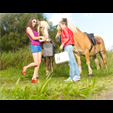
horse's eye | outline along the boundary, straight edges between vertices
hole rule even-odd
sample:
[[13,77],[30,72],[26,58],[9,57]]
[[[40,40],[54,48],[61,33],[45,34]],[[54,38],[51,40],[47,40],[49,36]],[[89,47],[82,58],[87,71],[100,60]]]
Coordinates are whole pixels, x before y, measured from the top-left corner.
[[42,28],[41,26],[40,28]]

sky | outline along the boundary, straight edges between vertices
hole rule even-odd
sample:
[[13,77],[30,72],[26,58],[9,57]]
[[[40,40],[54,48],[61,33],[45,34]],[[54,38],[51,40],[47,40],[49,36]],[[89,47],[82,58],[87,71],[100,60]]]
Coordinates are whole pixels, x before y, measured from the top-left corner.
[[53,25],[57,25],[61,19],[62,18],[67,18],[69,22],[75,25],[83,32],[94,33],[95,36],[99,36],[102,37],[105,43],[105,46],[107,50],[113,49],[113,13],[44,13],[44,14],[49,21],[52,21]]

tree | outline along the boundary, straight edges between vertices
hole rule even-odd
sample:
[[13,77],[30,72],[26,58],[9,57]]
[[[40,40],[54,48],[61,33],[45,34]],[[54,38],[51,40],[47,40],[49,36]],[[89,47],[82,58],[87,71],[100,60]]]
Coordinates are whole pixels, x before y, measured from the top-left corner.
[[5,51],[14,50],[12,51],[18,50],[18,49],[23,47],[29,44],[29,40],[26,34],[26,29],[28,22],[31,17],[34,17],[41,21],[42,20],[46,20],[46,19],[43,14],[44,13],[4,13],[6,14],[2,13],[4,14],[0,14],[0,49]]
[[58,25],[54,26],[53,25],[53,24],[50,20],[49,22],[50,30],[49,31],[50,37],[54,42],[57,48],[58,47],[59,47],[61,43],[60,42],[56,42],[55,37],[57,33],[57,28],[56,30],[57,26]]

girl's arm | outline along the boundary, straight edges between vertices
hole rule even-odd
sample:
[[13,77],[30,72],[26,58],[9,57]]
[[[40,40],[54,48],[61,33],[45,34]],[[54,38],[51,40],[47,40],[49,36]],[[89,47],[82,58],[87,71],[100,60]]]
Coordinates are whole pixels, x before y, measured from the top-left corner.
[[65,37],[63,40],[63,42],[62,42],[64,46],[69,40],[69,34],[66,28],[63,32],[63,33]]
[[29,34],[32,38],[34,40],[40,40],[40,39],[44,40],[45,38],[42,36],[35,37],[30,27],[27,27],[27,33],[29,33]]

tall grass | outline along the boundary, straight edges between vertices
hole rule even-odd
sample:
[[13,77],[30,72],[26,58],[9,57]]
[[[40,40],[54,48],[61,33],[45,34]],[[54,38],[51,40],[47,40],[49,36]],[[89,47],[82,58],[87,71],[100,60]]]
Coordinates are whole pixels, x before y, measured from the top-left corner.
[[[89,79],[84,80],[86,81],[78,82],[65,82],[59,83],[59,81],[55,81],[54,84],[51,77],[49,77],[41,83],[32,85],[29,83],[30,84],[26,84],[24,88],[20,88],[19,85],[20,78],[17,80],[13,88],[5,88],[5,83],[2,87],[0,91],[0,94],[2,94],[2,99],[20,100],[22,99],[23,100],[43,100],[41,99],[49,100],[47,99],[51,100],[64,99],[62,100],[73,99],[91,99],[94,94],[100,92],[98,91],[104,88],[105,90],[105,88],[102,82],[100,86],[100,84],[97,80],[93,79],[89,80]],[[108,84],[108,85],[110,84],[106,83],[104,84]]]
[[10,67],[15,67],[19,69],[22,68],[23,65],[27,65],[29,63],[33,61],[30,51],[30,50],[29,46],[27,46],[23,49],[21,49],[15,52],[11,51],[10,50],[7,54],[7,52],[3,52],[0,57],[0,58],[2,61],[3,62],[2,67],[4,69],[8,69]]
[[[15,87],[7,88],[8,89],[5,88],[6,82],[0,89],[0,94],[4,94],[4,97],[0,98],[0,99],[4,98],[2,99],[11,99],[11,100],[15,99],[19,100],[17,99],[36,99],[42,97],[40,96],[45,96],[47,91],[49,90],[46,90],[48,86],[49,80],[50,82],[52,75],[51,77],[51,73],[47,78],[46,76],[46,79],[40,84],[34,88],[29,84],[28,84],[22,89],[18,87],[20,86],[18,86],[20,81],[20,77],[19,77],[14,86]],[[37,85],[36,83],[35,85]]]
[[22,75],[22,67],[32,62],[33,60],[28,45],[25,49],[18,51],[15,53],[10,52],[8,53],[2,53],[1,58],[3,61],[3,69],[5,70],[0,71],[0,99],[3,100],[9,99],[10,100],[59,100],[63,100],[76,99],[74,100],[81,99],[91,99],[95,96],[98,96],[102,90],[104,90],[109,87],[113,85],[113,59],[113,53],[112,51],[108,51],[107,53],[108,69],[105,70],[101,69],[97,71],[96,66],[92,58],[90,58],[91,62],[91,66],[93,70],[94,77],[90,78],[89,76],[88,78],[88,69],[86,63],[86,61],[84,57],[81,58],[82,62],[82,69],[83,71],[81,75],[81,80],[79,81],[65,82],[64,80],[68,78],[69,76],[69,68],[67,64],[67,63],[59,65],[54,64],[54,72],[52,73],[47,77],[46,78],[45,67],[43,61],[42,62],[39,71],[39,80],[38,84],[33,84],[31,81],[32,76],[34,69],[35,68],[28,69],[27,71],[27,75],[25,76]]

